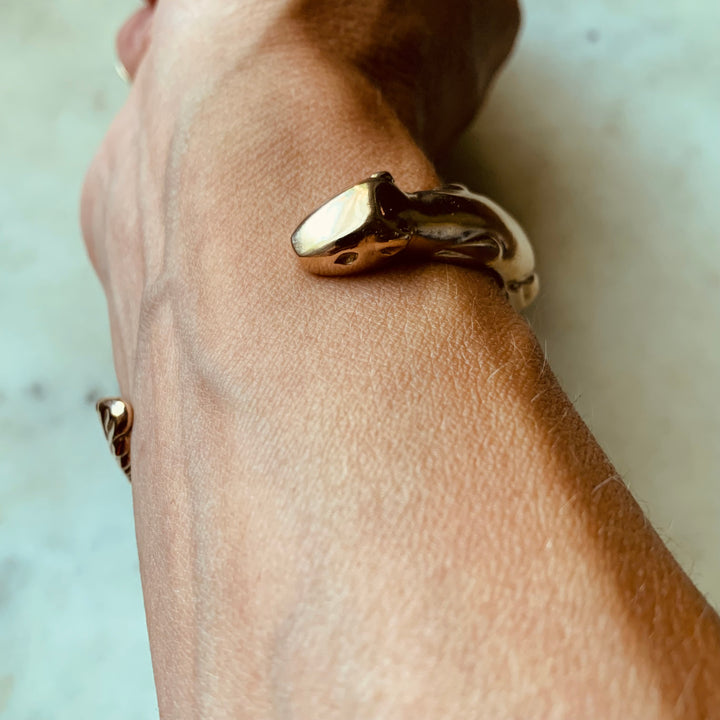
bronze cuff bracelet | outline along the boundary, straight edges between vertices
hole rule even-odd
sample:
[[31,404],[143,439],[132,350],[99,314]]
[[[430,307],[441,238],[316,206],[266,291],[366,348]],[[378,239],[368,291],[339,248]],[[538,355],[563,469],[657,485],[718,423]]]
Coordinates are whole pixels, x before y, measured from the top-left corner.
[[319,275],[349,275],[380,266],[395,256],[421,261],[442,261],[494,271],[501,281],[511,303],[517,311],[532,303],[539,289],[538,278],[534,271],[534,254],[526,235],[516,220],[497,204],[459,184],[446,184],[436,189],[407,194],[398,189],[390,172],[379,172],[339,194],[317,209],[302,222],[292,235],[292,245],[306,270]]

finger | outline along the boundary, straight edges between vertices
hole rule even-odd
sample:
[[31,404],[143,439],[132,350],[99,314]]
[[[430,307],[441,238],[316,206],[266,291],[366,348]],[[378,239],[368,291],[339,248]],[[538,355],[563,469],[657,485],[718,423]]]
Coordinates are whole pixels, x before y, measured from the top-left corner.
[[150,41],[150,32],[155,3],[150,3],[150,5],[142,8],[135,13],[126,21],[117,34],[116,42],[117,54],[129,77],[133,79],[144,56]]

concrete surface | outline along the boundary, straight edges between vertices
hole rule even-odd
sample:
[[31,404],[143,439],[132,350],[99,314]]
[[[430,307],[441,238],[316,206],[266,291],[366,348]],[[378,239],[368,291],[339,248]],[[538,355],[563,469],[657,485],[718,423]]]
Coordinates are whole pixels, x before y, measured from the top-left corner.
[[[720,600],[720,203],[720,54],[717,50],[720,5],[713,0],[584,0],[527,0],[525,29],[517,51],[479,121],[453,154],[449,174],[498,199],[522,220],[536,244],[544,291],[529,316],[562,383],[681,562],[716,605]],[[129,489],[108,457],[93,410],[94,397],[114,390],[104,299],[86,261],[77,226],[77,200],[83,171],[126,91],[113,72],[113,31],[135,5],[131,2],[61,0],[0,2],[0,543],[0,717],[15,720],[157,717],[135,550]]]

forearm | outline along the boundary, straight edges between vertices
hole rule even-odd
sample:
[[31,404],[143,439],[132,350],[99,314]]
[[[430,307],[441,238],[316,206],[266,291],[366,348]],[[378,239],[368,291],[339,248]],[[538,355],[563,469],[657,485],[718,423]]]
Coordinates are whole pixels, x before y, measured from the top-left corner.
[[[440,264],[348,279],[314,278],[300,271],[289,247],[289,234],[306,213],[333,193],[376,170],[388,169],[408,191],[431,186],[437,179],[406,131],[361,75],[323,60],[306,47],[206,92],[171,161],[177,199],[163,219],[163,249],[148,261],[132,395],[136,410],[133,495],[151,642],[163,717],[355,717],[568,717],[705,717],[718,702],[718,620],[677,568],[558,387],[527,325],[512,312],[491,277]],[[194,131],[225,113],[223,140]],[[182,157],[203,158],[203,164],[184,165]],[[245,108],[242,124],[234,121],[238,106]]]
[[90,254],[107,293],[121,393],[135,405],[133,491],[143,584],[162,717],[588,717],[712,717],[718,701],[718,621],[658,540],[553,378],[526,324],[511,311],[492,278],[453,266],[429,265],[346,279],[312,278],[300,270],[288,243],[293,228],[315,205],[374,171],[390,170],[406,191],[431,187],[438,180],[416,143],[435,151],[465,123],[512,39],[518,20],[513,0],[443,3],[453,22],[437,23],[438,3],[232,2],[228,0],[167,0],[139,13],[120,34],[118,48],[135,85],[87,175],[81,219]]

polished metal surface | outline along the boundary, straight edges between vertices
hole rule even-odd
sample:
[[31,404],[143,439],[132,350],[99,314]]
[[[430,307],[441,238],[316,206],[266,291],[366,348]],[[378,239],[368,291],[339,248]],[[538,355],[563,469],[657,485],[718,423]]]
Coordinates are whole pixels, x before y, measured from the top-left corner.
[[98,400],[96,407],[111,452],[116,459],[120,467],[126,475],[129,481],[131,480],[130,451],[130,445],[133,420],[133,409],[131,405],[119,398],[106,398]]
[[390,173],[380,172],[344,191],[327,202],[306,218],[292,234],[292,245],[306,270],[319,275],[349,275],[377,267],[398,255],[420,261],[444,261],[476,268],[489,268],[498,275],[513,306],[519,311],[532,302],[539,289],[538,277],[534,270],[534,255],[529,240],[516,220],[497,204],[459,184],[447,184],[436,189],[407,194],[399,189]]

